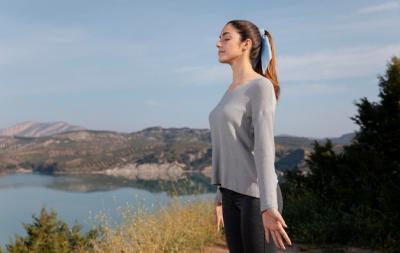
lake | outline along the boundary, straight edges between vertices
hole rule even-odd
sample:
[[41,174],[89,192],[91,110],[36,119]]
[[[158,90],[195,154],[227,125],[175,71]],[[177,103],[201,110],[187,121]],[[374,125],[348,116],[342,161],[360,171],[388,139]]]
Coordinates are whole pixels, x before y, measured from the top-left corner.
[[11,239],[15,239],[14,234],[27,235],[21,223],[33,223],[32,214],[38,216],[42,207],[46,207],[47,210],[55,210],[60,218],[66,222],[71,227],[76,220],[83,226],[81,231],[86,232],[94,224],[96,215],[103,213],[117,222],[121,221],[120,209],[129,206],[134,209],[140,207],[150,210],[158,209],[170,202],[172,195],[176,195],[180,201],[192,201],[205,198],[210,200],[215,197],[214,187],[209,185],[207,178],[199,174],[191,174],[184,180],[173,183],[167,181],[151,180],[131,180],[103,175],[64,175],[60,176],[33,174],[11,174],[0,176],[0,244],[3,248]]

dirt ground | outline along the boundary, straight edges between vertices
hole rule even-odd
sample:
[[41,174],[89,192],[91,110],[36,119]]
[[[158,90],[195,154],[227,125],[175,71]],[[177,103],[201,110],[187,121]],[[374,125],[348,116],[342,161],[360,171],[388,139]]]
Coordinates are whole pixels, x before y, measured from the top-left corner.
[[[346,253],[377,253],[380,251],[375,251],[368,249],[364,249],[352,247],[334,246],[335,245],[320,247],[322,246],[317,246],[298,244],[294,244],[291,246],[286,247],[286,250],[278,250],[278,253],[282,253],[286,252],[293,253]],[[195,253],[230,253],[224,240],[220,240],[215,245],[206,247],[204,251],[200,252],[192,252]]]

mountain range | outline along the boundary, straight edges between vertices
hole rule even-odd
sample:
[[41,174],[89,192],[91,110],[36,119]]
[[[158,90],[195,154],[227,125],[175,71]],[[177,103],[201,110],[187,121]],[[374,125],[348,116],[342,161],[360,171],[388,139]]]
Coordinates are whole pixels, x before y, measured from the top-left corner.
[[45,122],[45,123],[30,121],[25,121],[4,129],[0,129],[0,136],[11,136],[34,137],[38,137],[49,136],[60,133],[69,131],[80,130],[84,130],[85,128],[68,124],[68,123],[63,121],[51,122]]
[[[135,179],[158,179],[175,180],[181,178],[188,172],[200,172],[210,177],[211,171],[211,141],[209,129],[178,128],[163,128],[159,126],[151,127],[139,131],[128,133],[109,131],[90,130],[79,126],[74,126],[62,121],[42,123],[38,122],[26,121],[0,131],[0,173],[15,172],[35,172],[53,174],[79,174],[94,173]],[[279,135],[275,137],[276,157],[276,170],[281,174],[288,170],[297,169],[306,174],[308,170],[305,160],[312,150],[313,141],[323,142],[327,139],[317,139],[284,135]],[[341,152],[343,145],[349,144],[354,137],[354,133],[348,133],[336,138],[329,138],[334,145],[335,152]]]

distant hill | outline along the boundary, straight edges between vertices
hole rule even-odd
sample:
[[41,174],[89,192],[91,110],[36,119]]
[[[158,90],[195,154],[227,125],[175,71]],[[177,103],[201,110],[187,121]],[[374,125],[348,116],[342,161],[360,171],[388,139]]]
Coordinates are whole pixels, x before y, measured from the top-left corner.
[[[202,172],[209,177],[211,170],[211,158],[212,154],[210,133],[210,129],[174,128],[150,127],[137,132],[123,133],[111,131],[79,130],[79,128],[63,122],[51,124],[47,123],[25,124],[26,127],[14,128],[20,135],[12,134],[0,136],[0,172],[30,171],[53,174],[62,173],[97,173],[131,178],[156,179],[179,178],[184,172]],[[309,138],[283,135],[275,137],[276,151],[276,169],[282,172],[295,169],[307,172],[305,160],[311,152],[314,139]],[[332,140],[335,152],[341,152],[343,146],[350,142],[354,134],[346,134]],[[39,137],[26,137],[22,135],[44,135]],[[50,134],[58,131],[62,133]],[[318,139],[320,143],[325,139]]]
[[[288,147],[308,146],[312,144],[313,140],[316,140],[320,142],[324,142],[328,137],[322,138],[315,138],[301,137],[283,134],[284,135],[278,135],[274,137],[280,141],[280,142]],[[348,133],[342,135],[338,137],[329,137],[333,144],[339,144],[343,145],[350,144],[355,135],[355,133]]]
[[60,133],[70,131],[80,130],[84,130],[85,128],[68,124],[68,123],[61,121],[53,122],[49,122],[43,123],[31,121],[25,121],[4,129],[0,129],[0,136],[10,136],[33,137],[38,137],[49,136]]
[[337,138],[333,138],[331,139],[334,144],[339,144],[346,145],[350,144],[355,136],[355,132],[351,133],[344,134],[341,136]]

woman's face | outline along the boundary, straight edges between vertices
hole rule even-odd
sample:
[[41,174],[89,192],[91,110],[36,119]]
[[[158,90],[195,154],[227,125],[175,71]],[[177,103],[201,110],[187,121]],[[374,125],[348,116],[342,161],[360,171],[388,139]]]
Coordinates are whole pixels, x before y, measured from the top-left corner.
[[220,63],[230,63],[239,57],[243,57],[246,49],[249,48],[248,40],[240,42],[240,36],[238,32],[234,29],[232,25],[228,24],[224,26],[224,27],[219,37],[219,39],[216,45],[218,49],[218,59]]

